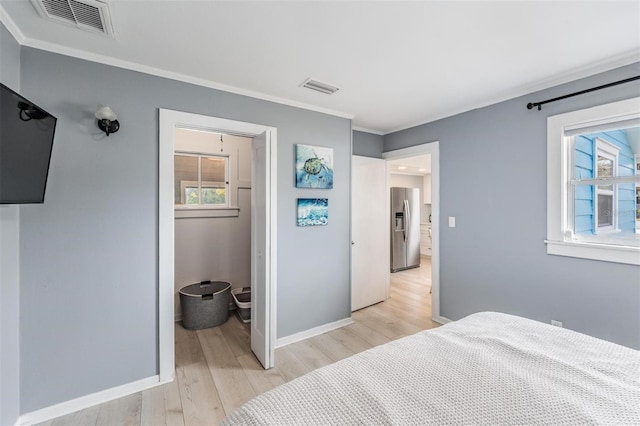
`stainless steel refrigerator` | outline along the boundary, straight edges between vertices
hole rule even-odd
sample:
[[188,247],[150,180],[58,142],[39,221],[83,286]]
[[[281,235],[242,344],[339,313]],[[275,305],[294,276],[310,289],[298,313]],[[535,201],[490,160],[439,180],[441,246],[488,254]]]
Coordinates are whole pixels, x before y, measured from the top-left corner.
[[420,266],[420,220],[419,197],[419,189],[415,188],[405,188],[393,187],[391,190],[391,272],[401,271],[400,270],[418,267]]

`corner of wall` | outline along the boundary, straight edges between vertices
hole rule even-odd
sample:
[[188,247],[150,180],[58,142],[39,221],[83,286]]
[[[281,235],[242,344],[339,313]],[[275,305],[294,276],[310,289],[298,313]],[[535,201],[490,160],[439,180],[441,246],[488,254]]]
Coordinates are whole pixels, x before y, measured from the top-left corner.
[[[0,206],[0,360],[0,425],[15,424],[18,420],[20,412],[20,356],[19,319],[19,269],[19,226],[20,210],[19,206]],[[19,92],[21,79],[21,46],[9,30],[6,24],[6,15],[0,5],[0,62],[2,66],[0,70],[0,82]]]
[[20,345],[19,332],[19,206],[1,206],[0,211],[0,260],[0,424],[13,424],[17,421],[20,410],[19,392],[20,388],[19,372],[20,368],[19,349]]

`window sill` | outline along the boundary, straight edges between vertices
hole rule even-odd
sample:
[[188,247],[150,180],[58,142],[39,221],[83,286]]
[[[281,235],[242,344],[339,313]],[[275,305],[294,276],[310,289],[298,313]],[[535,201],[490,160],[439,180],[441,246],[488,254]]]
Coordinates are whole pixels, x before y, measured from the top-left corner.
[[175,219],[196,218],[214,218],[239,217],[239,207],[208,208],[206,207],[174,207],[174,215]]
[[575,242],[553,241],[545,240],[547,247],[547,254],[565,256],[610,262],[636,265],[640,266],[640,248],[619,246],[582,242]]
[[610,228],[598,229],[596,229],[595,234],[599,236],[612,234],[616,234],[621,232],[621,230],[617,228],[611,227]]

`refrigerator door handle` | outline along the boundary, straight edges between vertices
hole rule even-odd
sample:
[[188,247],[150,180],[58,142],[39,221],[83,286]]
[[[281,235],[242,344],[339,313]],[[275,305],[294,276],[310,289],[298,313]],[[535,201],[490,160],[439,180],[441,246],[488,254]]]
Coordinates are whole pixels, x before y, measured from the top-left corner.
[[406,243],[407,237],[407,229],[411,229],[411,219],[410,214],[409,201],[405,199],[404,202],[404,210],[405,224],[403,232],[404,236],[404,240]]

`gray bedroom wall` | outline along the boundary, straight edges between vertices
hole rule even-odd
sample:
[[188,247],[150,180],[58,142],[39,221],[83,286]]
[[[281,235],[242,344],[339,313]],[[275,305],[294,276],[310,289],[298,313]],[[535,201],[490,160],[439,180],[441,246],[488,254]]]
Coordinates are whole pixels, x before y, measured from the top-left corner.
[[[0,206],[0,425],[14,425],[19,417],[19,391],[20,387],[19,374],[19,206]],[[0,24],[0,82],[17,92],[20,92],[20,46],[1,22]]]
[[365,132],[353,130],[353,155],[357,155],[378,158],[382,158],[384,136]]
[[[478,311],[498,311],[520,315],[549,323],[551,319],[562,321],[565,327],[640,350],[640,268],[636,266],[548,255],[544,242],[546,234],[546,133],[548,116],[629,98],[640,95],[640,83],[626,84],[545,105],[541,111],[525,109],[526,103],[552,98],[640,74],[640,63],[631,65],[536,93],[391,134],[385,136],[384,150],[388,151],[433,141],[440,140],[440,211],[442,219],[440,233],[440,307],[442,316],[454,320]],[[446,226],[448,216],[456,216],[456,228]]]
[[[157,374],[157,303],[158,107],[278,127],[278,224],[277,337],[282,337],[349,317],[350,275],[349,204],[351,136],[351,120],[304,110],[28,48],[22,48],[22,88],[27,96],[36,96],[42,106],[59,117],[45,204],[25,207],[21,214],[21,354],[21,409],[23,413]],[[304,190],[295,188],[294,146],[297,142],[334,148],[335,183],[333,190]],[[329,225],[324,227],[296,228],[296,200],[299,196],[329,198]],[[107,138],[96,128],[93,116],[98,104],[108,104],[117,113],[122,129]]]
[[0,23],[0,81],[5,85],[9,87],[18,93],[20,89],[20,46],[1,21]]

